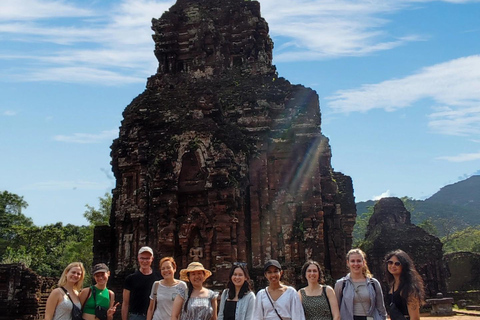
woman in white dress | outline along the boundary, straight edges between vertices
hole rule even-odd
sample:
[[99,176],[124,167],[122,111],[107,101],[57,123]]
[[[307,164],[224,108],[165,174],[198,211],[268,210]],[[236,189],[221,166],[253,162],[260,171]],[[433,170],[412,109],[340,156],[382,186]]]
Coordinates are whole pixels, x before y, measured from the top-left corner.
[[280,280],[283,274],[282,268],[280,264],[277,260],[269,260],[264,266],[264,274],[270,284],[266,288],[261,290],[257,293],[253,318],[256,320],[288,320],[292,319],[297,320],[305,320],[303,308],[297,292],[293,287],[282,284]]
[[147,320],[170,320],[173,306],[173,302],[180,289],[185,290],[187,286],[184,281],[178,280],[174,278],[177,266],[175,260],[171,257],[165,257],[160,260],[159,266],[161,274],[163,278],[162,280],[154,282],[150,296],[150,302],[147,314]]
[[58,287],[51,292],[47,300],[45,312],[45,320],[72,320],[72,311],[74,303],[81,310],[81,304],[78,295],[79,292],[82,288],[85,275],[85,270],[83,264],[80,262],[72,262],[64,270],[58,283]]

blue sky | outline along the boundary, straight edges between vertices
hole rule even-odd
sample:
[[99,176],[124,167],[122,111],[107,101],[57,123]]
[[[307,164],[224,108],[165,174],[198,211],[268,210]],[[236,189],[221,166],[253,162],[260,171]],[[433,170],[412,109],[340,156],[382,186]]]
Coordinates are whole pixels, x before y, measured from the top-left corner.
[[[387,195],[425,199],[442,187],[480,172],[480,1],[374,0],[261,0],[262,14],[269,24],[271,36],[275,44],[274,62],[281,77],[316,90],[320,97],[323,133],[330,138],[333,155],[332,162],[334,169],[352,177],[357,202]],[[156,0],[1,0],[0,5],[0,162],[0,189],[21,195],[30,205],[24,212],[40,225],[58,222],[84,224],[85,204],[98,207],[98,199],[115,186],[110,164],[110,145],[117,136],[124,108],[144,90],[147,78],[156,73],[157,63],[153,53],[154,44],[151,38],[151,19],[160,17],[174,2]]]

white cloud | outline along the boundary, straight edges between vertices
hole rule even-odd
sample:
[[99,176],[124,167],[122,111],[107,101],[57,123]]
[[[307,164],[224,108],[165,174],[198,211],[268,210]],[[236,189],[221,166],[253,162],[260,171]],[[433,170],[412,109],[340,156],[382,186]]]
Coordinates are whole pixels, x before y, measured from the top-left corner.
[[367,84],[355,89],[337,91],[334,95],[325,98],[329,101],[326,105],[334,112],[342,113],[359,112],[364,112],[375,109],[383,109],[388,112],[403,108],[409,107],[421,100],[426,99],[433,100],[436,105],[432,106],[433,110],[429,117],[429,127],[435,132],[452,135],[473,135],[480,134],[480,54],[453,60],[421,69],[418,73],[399,79],[389,80],[376,84]]
[[94,14],[89,10],[67,4],[63,1],[41,0],[2,0],[0,4],[0,21],[5,20],[11,21],[20,20],[42,19],[46,19],[54,17],[73,17],[90,16]]
[[3,115],[6,116],[14,116],[18,113],[16,112],[11,110],[7,110],[3,112]]
[[[106,86],[120,85],[124,84],[133,83],[145,82],[145,79],[139,76],[137,77],[132,76],[110,71],[84,67],[61,67],[59,68],[51,68],[40,71],[40,70],[34,72],[28,75],[28,81],[61,81],[67,83],[94,83]],[[24,80],[22,75],[20,75],[12,78],[11,80]]]
[[76,180],[78,181],[50,181],[40,182],[25,186],[24,190],[40,190],[45,191],[50,190],[104,190],[110,187],[108,183],[101,183],[89,181]]
[[[15,43],[20,46],[25,45],[32,54],[25,54],[26,51],[11,51],[8,45],[0,49],[0,59],[11,60],[22,60],[23,70],[11,69],[11,74],[2,74],[1,78],[7,81],[52,81],[114,85],[144,82],[146,78],[156,72],[157,63],[153,53],[154,45],[152,38],[151,21],[153,17],[159,18],[175,1],[125,0],[119,3],[113,2],[114,7],[97,8],[95,12],[91,10],[83,10],[67,5],[60,1],[50,1],[28,0],[32,8],[30,13],[31,19],[21,19],[19,12],[26,11],[21,1],[10,1],[0,4],[0,12],[3,12],[0,21],[0,34],[4,43]],[[72,16],[76,17],[67,21],[67,25],[59,26],[54,18],[60,17],[65,18]],[[47,43],[51,45],[48,50],[41,50],[45,46],[36,44]],[[43,6],[48,7],[52,14],[44,13]],[[2,11],[3,7],[9,10]]]
[[97,143],[104,141],[110,141],[118,137],[118,129],[113,130],[103,131],[98,134],[76,133],[70,136],[62,135],[58,135],[54,136],[54,140],[63,142],[72,143],[78,143],[82,144]]
[[390,190],[388,190],[386,191],[381,194],[377,196],[373,196],[372,199],[372,200],[377,201],[383,198],[390,197],[391,195],[391,194]]
[[454,156],[443,156],[436,158],[440,160],[445,160],[449,162],[457,162],[455,163],[466,162],[471,161],[480,160],[480,151],[476,153],[464,153]]
[[[16,78],[27,82],[32,74],[35,81],[65,81],[63,74],[56,71],[71,68],[97,69],[94,73],[111,72],[117,75],[117,84],[130,82],[132,73],[144,79],[156,71],[157,62],[153,54],[154,43],[151,37],[151,19],[160,17],[176,1],[172,0],[125,0],[107,3],[94,1],[82,6],[59,0],[3,0],[0,5],[0,31],[3,47],[0,51],[0,59],[22,59],[25,70],[12,69],[10,74],[3,74],[2,79],[6,80],[17,74],[23,74]],[[422,40],[425,36],[416,34],[393,35],[386,32],[384,27],[390,23],[388,15],[411,7],[417,3],[428,2],[432,0],[363,1],[351,0],[261,0],[262,13],[269,24],[271,36],[283,44],[276,49],[275,61],[315,60],[345,56],[361,56],[395,48],[409,42]],[[22,43],[34,52],[29,56],[17,51],[9,51],[9,43]],[[98,82],[96,77],[90,77],[86,74],[79,74],[76,78],[85,77],[82,81],[78,79],[74,82]],[[49,43],[54,46],[47,51],[42,51],[43,43]],[[67,18],[62,26],[58,25],[58,18]],[[451,1],[446,2],[463,3],[476,1]],[[44,72],[48,73],[44,78],[37,76]]]
[[272,36],[286,39],[286,44],[276,49],[275,62],[286,61],[315,60],[345,56],[361,56],[380,51],[389,50],[409,42],[422,40],[424,36],[413,34],[408,34],[396,37],[385,32],[384,28],[390,21],[385,18],[387,14],[392,13],[407,7],[407,1],[353,1],[347,0],[341,1],[319,0],[302,1],[286,0],[260,0],[263,14],[269,25]]

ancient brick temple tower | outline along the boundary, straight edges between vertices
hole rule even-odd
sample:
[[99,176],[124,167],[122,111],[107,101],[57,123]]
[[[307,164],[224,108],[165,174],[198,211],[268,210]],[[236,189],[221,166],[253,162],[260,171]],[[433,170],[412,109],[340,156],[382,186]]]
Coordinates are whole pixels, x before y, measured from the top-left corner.
[[125,110],[119,136],[112,145],[112,164],[117,183],[114,190],[110,232],[97,232],[95,260],[108,260],[118,278],[132,270],[136,262],[136,254],[140,246],[150,245],[156,253],[156,259],[168,255],[174,256],[181,269],[195,259],[214,272],[210,285],[224,287],[232,261],[246,262],[254,275],[259,275],[266,259],[276,258],[289,268],[286,275],[292,285],[299,280],[298,271],[305,260],[311,258],[320,261],[334,278],[342,276],[345,269],[344,257],[351,244],[351,235],[356,214],[351,178],[335,171],[331,167],[331,151],[328,139],[322,135],[319,102],[316,92],[278,77],[272,62],[273,43],[268,34],[268,25],[261,16],[259,2],[240,0],[179,0],[158,19],[153,19],[155,55],[160,63],[156,74],[148,79],[147,88]]

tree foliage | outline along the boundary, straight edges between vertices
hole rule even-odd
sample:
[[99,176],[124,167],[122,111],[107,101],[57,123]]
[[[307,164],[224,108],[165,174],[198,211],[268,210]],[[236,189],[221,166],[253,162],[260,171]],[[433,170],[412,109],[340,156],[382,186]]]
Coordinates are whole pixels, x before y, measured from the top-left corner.
[[22,197],[4,190],[0,195],[0,260],[5,254],[10,241],[16,237],[14,226],[33,226],[33,222],[31,218],[29,218],[22,214],[22,209],[27,208],[28,204]]
[[0,240],[2,245],[0,255],[1,263],[23,263],[37,273],[43,276],[59,276],[67,265],[74,261],[81,261],[87,268],[93,264],[93,235],[95,226],[108,224],[112,199],[111,195],[106,193],[104,197],[99,197],[99,209],[88,205],[84,215],[89,222],[89,226],[64,225],[60,222],[43,226],[37,226],[33,224],[32,220],[21,213],[22,208],[26,208],[28,204],[19,196],[5,191],[0,196]]
[[357,247],[361,246],[361,243],[365,240],[365,236],[366,234],[369,221],[374,212],[374,206],[368,206],[366,211],[359,214],[357,213],[356,221],[355,224],[353,232],[353,244],[352,242],[353,247]]
[[86,206],[87,210],[84,214],[84,217],[89,221],[90,225],[96,226],[105,225],[109,225],[109,221],[112,202],[112,195],[109,193],[105,193],[104,197],[99,197],[99,208],[97,209],[87,204]]
[[460,251],[464,251],[480,253],[480,226],[475,226],[473,227],[468,227],[462,230],[454,232],[442,238],[444,252],[447,253]]

